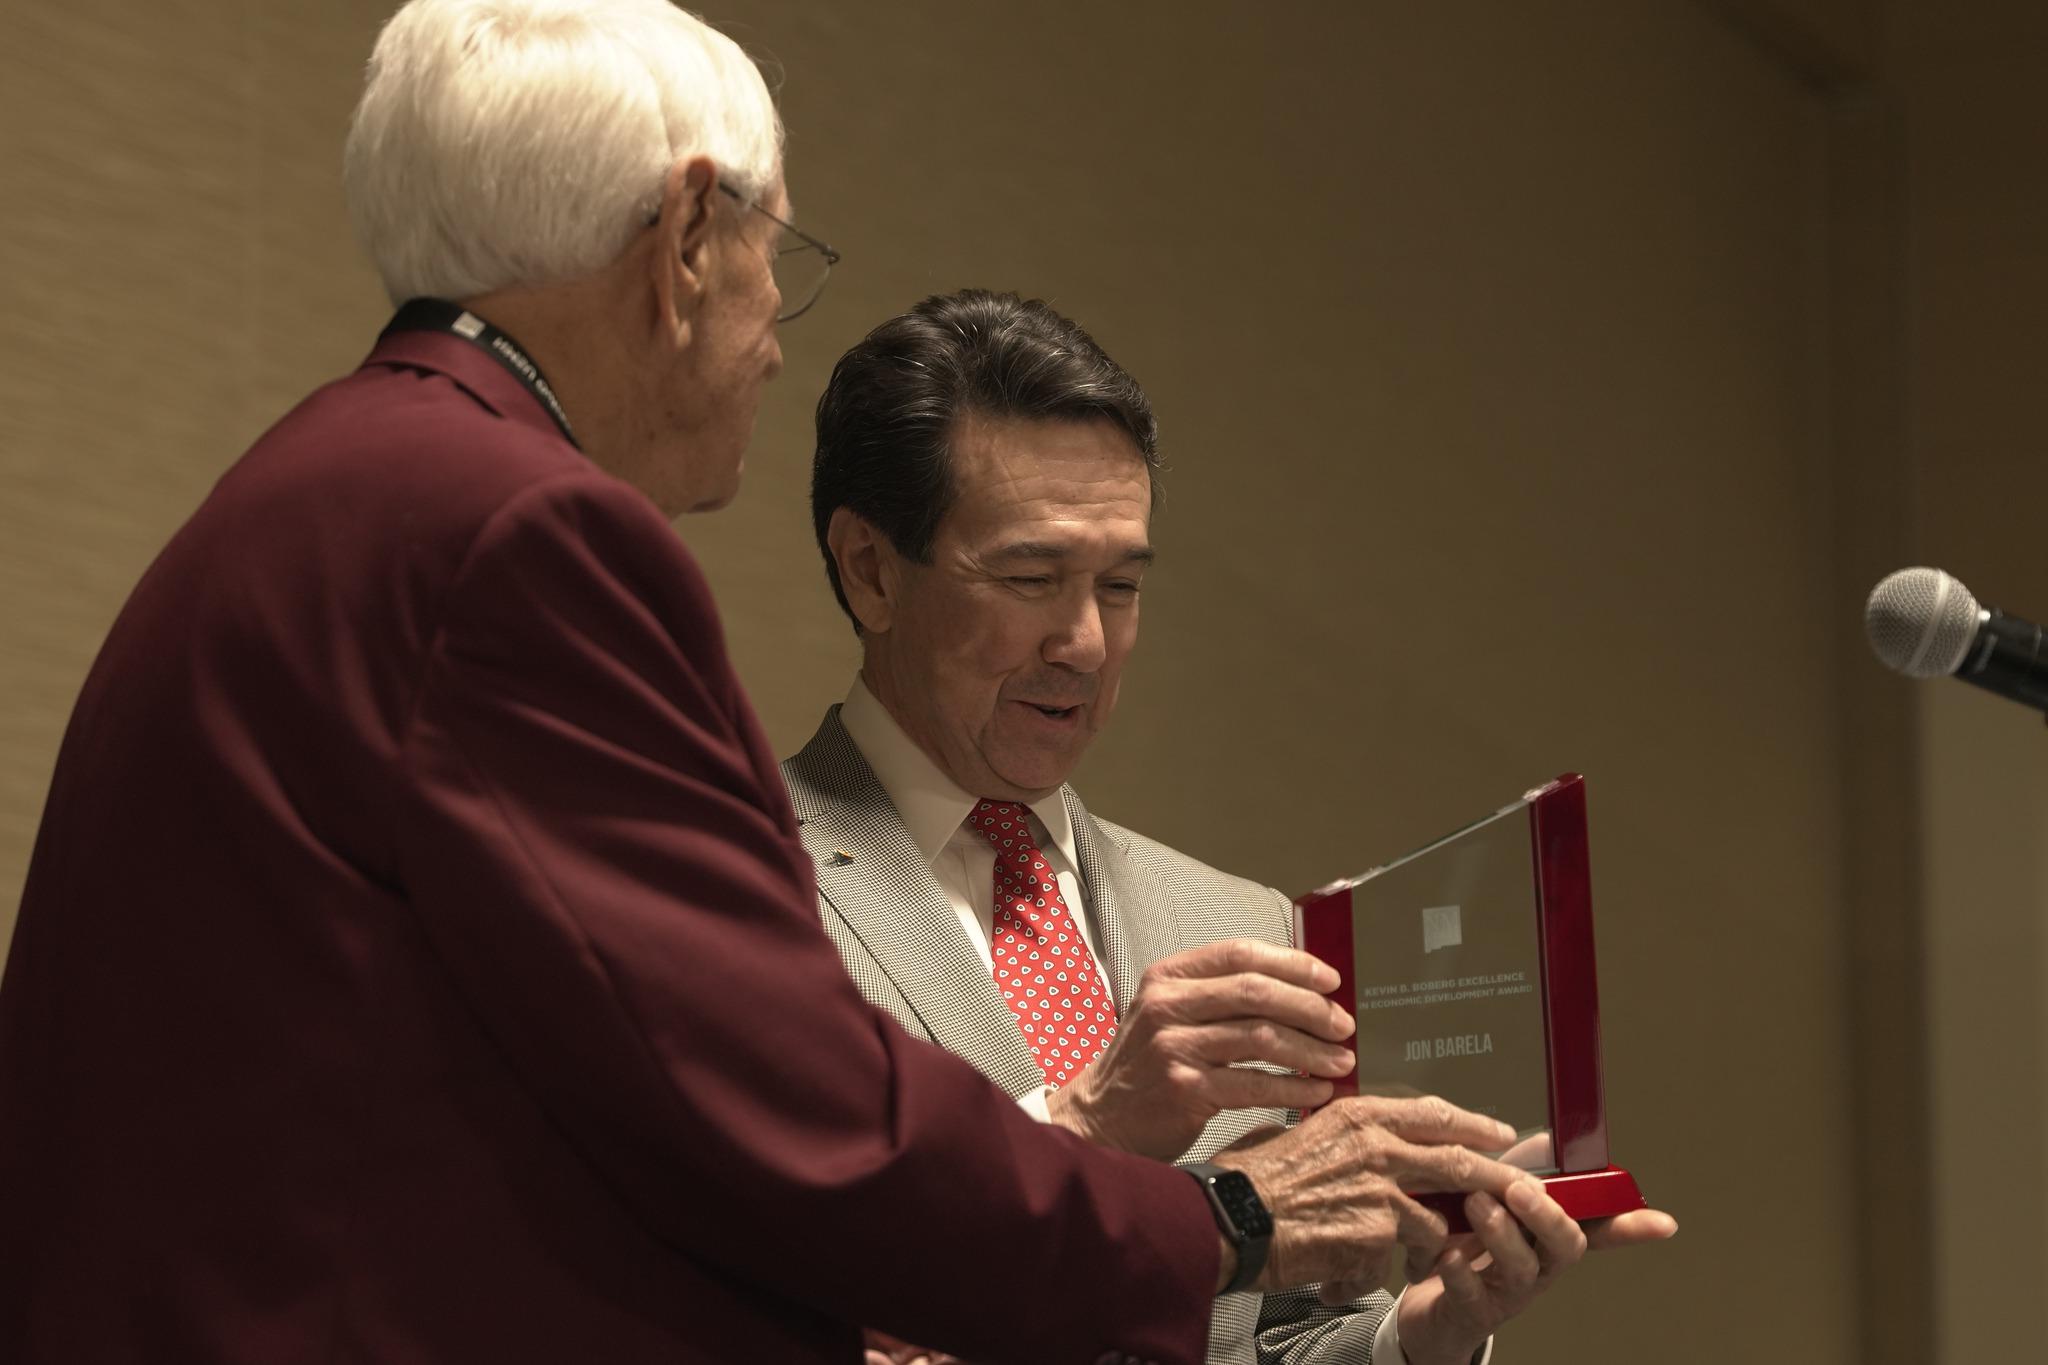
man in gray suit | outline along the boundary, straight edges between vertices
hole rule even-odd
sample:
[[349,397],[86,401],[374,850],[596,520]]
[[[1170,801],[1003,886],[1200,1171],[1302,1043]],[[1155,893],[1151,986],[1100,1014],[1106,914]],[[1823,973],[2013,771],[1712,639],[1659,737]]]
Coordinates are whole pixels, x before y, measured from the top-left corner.
[[[1065,779],[1114,709],[1121,668],[1135,641],[1157,460],[1155,425],[1142,389],[1076,325],[1037,301],[970,290],[929,300],[878,328],[840,360],[818,410],[812,513],[833,589],[863,640],[863,665],[845,700],[782,770],[817,871],[820,915],[861,991],[909,1029],[967,1058],[1042,1118],[1125,1150],[1194,1163],[1325,1098],[1350,1065],[1347,1017],[1319,995],[1334,979],[1315,959],[1287,948],[1291,906],[1282,893],[1220,872],[1089,813]],[[1221,1295],[1213,1315],[1211,1361],[1368,1361],[1381,1365],[1461,1365],[1490,1353],[1490,1333],[1583,1254],[1585,1235],[1532,1180],[1466,1205],[1477,1239],[1452,1250],[1396,1303],[1384,1291]],[[1608,1242],[1647,1240],[1676,1229],[1657,1214],[1617,1220],[1600,1234]]]

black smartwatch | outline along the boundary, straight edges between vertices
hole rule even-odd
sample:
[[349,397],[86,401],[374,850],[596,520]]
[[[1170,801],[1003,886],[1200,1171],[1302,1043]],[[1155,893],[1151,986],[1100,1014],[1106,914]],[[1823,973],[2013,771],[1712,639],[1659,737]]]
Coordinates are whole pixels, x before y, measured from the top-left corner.
[[1236,1271],[1223,1292],[1238,1292],[1252,1287],[1266,1262],[1273,1226],[1271,1217],[1249,1178],[1241,1172],[1206,1163],[1192,1163],[1181,1167],[1202,1187],[1219,1230],[1236,1250]]

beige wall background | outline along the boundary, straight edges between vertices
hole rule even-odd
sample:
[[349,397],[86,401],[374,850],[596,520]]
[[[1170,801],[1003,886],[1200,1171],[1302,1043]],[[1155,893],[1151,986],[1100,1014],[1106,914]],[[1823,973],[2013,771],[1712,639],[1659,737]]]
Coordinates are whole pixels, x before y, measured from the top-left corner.
[[[1210,4],[983,6],[724,0],[707,15],[785,72],[791,184],[803,220],[846,254],[819,308],[790,327],[737,508],[678,524],[718,587],[741,670],[780,748],[796,748],[852,675],[855,647],[823,584],[805,513],[810,407],[834,358],[872,324],[929,292],[977,283],[1043,295],[1087,325],[1153,392],[1171,461],[1142,643],[1117,721],[1079,779],[1092,807],[1220,865],[1296,891],[1398,852],[1563,769],[1588,773],[1594,811],[1610,1119],[1618,1156],[1685,1228],[1671,1247],[1589,1264],[1512,1328],[1516,1361],[2033,1359],[2048,1246],[2047,792],[2039,718],[1954,686],[1913,691],[1875,671],[1854,622],[1868,584],[1899,563],[1939,562],[2014,611],[2048,613],[2048,564],[2038,532],[2048,438],[2031,391],[2048,308],[2047,23],[2018,0],[1597,0],[1251,7]],[[0,652],[0,936],[8,930],[69,703],[129,584],[232,458],[300,394],[361,358],[386,310],[348,236],[337,184],[340,137],[385,0],[303,6],[81,0],[22,10],[0,76]]]
[[[2039,398],[2048,284],[2048,10],[2020,5],[1909,8],[1901,14],[1893,60],[1906,111],[1908,182],[1908,419],[1916,556],[1946,566],[1996,604],[2048,603],[2048,543],[2041,517],[2048,500],[2048,421]],[[1924,842],[1932,1133],[1941,1340],[1951,1360],[2021,1359],[2042,1353],[2039,1318],[2015,1305],[2037,1303],[2048,1278],[2048,1115],[2048,1005],[2048,739],[2039,717],[1968,688],[1930,688],[1916,698],[1915,730],[1926,774],[1917,791]]]

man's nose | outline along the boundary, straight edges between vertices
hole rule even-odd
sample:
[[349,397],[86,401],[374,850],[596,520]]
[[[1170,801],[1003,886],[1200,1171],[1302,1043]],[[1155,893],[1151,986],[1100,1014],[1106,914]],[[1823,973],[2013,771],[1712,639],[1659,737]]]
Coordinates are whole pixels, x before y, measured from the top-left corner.
[[1058,628],[1047,637],[1042,652],[1044,660],[1080,672],[1092,672],[1100,668],[1106,656],[1106,646],[1099,604],[1092,592],[1076,594],[1079,600],[1067,608]]

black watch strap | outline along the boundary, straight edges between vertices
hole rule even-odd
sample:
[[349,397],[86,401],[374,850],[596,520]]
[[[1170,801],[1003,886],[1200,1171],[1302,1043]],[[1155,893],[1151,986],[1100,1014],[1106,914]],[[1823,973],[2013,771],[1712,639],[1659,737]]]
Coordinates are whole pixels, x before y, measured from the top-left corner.
[[1223,1292],[1238,1292],[1248,1289],[1257,1281],[1266,1261],[1274,1224],[1250,1179],[1244,1173],[1207,1163],[1191,1163],[1182,1167],[1202,1188],[1220,1232],[1233,1245],[1237,1258],[1235,1273]]

